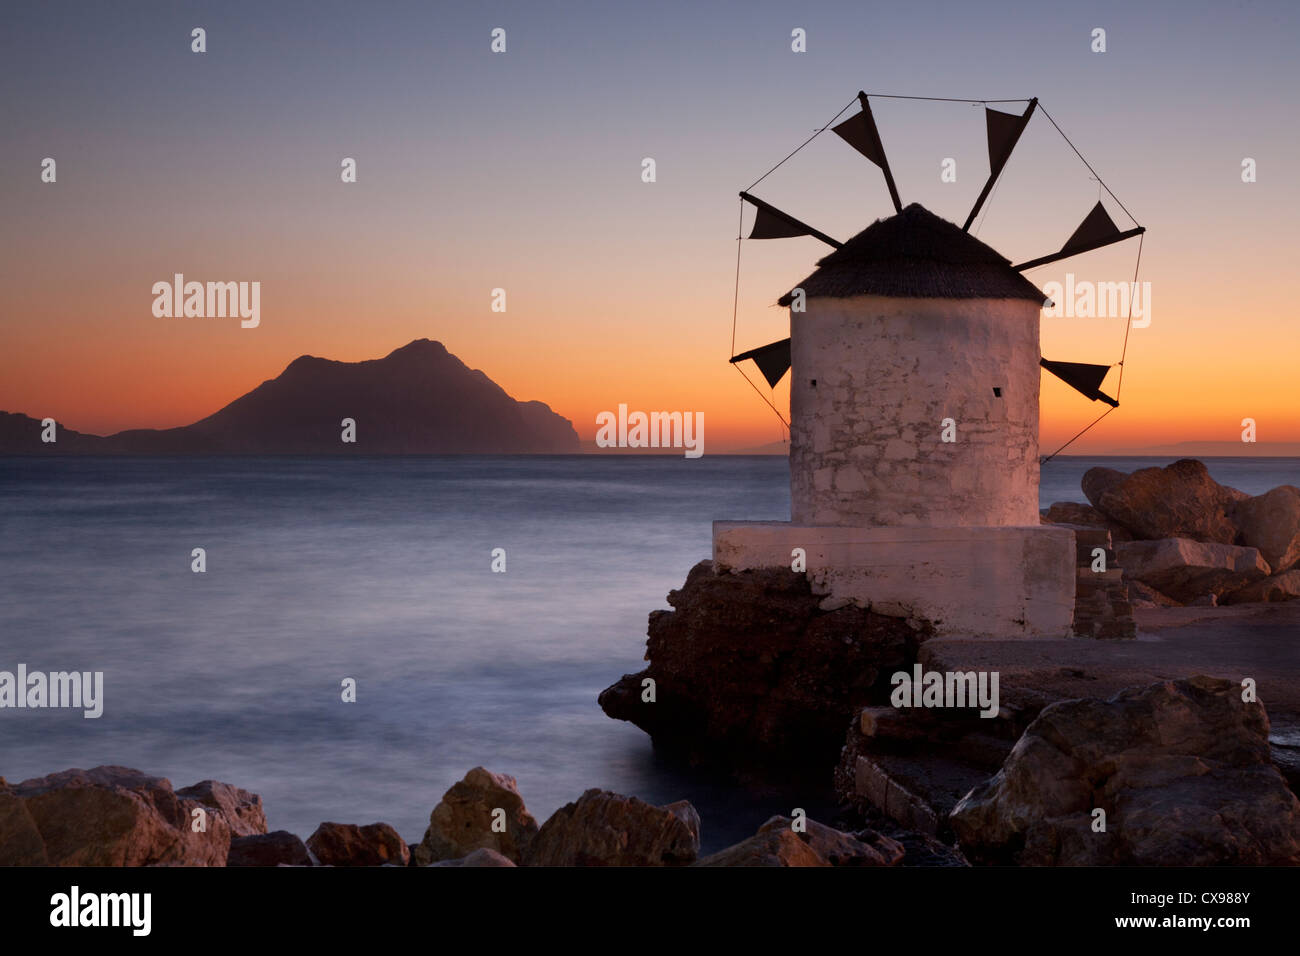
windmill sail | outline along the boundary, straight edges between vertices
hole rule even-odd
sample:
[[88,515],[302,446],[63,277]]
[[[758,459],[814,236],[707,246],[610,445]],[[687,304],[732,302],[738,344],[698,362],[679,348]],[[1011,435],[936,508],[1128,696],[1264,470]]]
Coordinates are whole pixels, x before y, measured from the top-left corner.
[[785,238],[812,235],[813,230],[809,227],[798,223],[789,217],[779,216],[765,207],[756,207],[756,217],[748,239],[768,239]]
[[1026,120],[1023,115],[1006,113],[986,107],[986,122],[990,172],[995,176],[1001,172],[1026,125]]
[[1042,367],[1087,397],[1095,401],[1099,400],[1118,408],[1118,401],[1100,391],[1100,387],[1112,366],[1051,361],[1044,358],[1039,360]]
[[756,218],[749,239],[760,239],[787,238],[807,235],[815,237],[836,249],[841,247],[842,243],[764,201],[743,190],[739,197],[756,208]]
[[1007,113],[985,107],[990,174],[963,226],[963,231],[968,231],[976,216],[986,200],[1037,106],[1037,98],[1032,98],[1024,114],[1019,115]]
[[1145,233],[1145,228],[1140,226],[1126,231],[1120,231],[1099,200],[1083,221],[1058,252],[1012,266],[1015,270],[1022,271],[1109,245]]
[[843,140],[867,158],[882,170],[893,203],[897,212],[902,212],[902,205],[866,93],[859,92],[860,112],[832,128]]
[[791,367],[790,337],[743,353],[730,358],[730,362],[734,364],[752,358],[770,387],[774,388]]

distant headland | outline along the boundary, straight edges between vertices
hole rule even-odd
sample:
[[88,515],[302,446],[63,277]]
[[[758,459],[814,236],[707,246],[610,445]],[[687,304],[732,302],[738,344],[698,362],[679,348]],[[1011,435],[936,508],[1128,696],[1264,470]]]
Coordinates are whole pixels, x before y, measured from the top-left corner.
[[517,401],[481,371],[470,369],[439,342],[420,338],[379,359],[344,363],[303,354],[277,375],[208,417],[189,425],[167,429],[132,429],[104,437],[77,432],[53,420],[0,411],[0,455],[360,454],[574,454],[582,450],[573,424],[539,401]]

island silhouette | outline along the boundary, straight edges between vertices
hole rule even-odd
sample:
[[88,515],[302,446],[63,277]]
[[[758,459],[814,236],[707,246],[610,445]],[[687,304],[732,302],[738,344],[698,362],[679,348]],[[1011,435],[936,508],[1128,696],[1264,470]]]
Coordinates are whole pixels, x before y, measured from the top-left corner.
[[[17,455],[364,454],[575,454],[582,449],[572,423],[539,401],[517,401],[481,371],[469,368],[439,342],[421,338],[376,359],[346,363],[303,354],[280,373],[206,418],[185,426],[166,429],[130,429],[104,437],[78,432],[59,423],[52,442],[44,438],[52,432],[39,417],[0,411],[0,454]],[[345,419],[351,420],[355,441],[345,441]]]

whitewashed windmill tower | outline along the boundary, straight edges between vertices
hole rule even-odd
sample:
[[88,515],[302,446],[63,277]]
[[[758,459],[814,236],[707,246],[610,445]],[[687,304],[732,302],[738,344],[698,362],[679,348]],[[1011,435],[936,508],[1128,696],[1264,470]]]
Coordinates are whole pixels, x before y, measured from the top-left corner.
[[1021,271],[1142,233],[1141,227],[1121,233],[1099,203],[1059,252],[1017,266],[967,232],[1037,106],[1033,99],[1022,116],[986,108],[991,175],[962,228],[914,204],[902,207],[865,94],[858,94],[862,110],[833,130],[883,170],[896,211],[842,244],[744,191],[740,197],[758,209],[750,239],[813,235],[836,249],[778,303],[790,307],[790,338],[734,356],[733,363],[752,358],[772,386],[791,368],[790,419],[791,522],[716,521],[713,535],[714,567],[721,572],[782,565],[805,571],[829,607],[852,603],[930,620],[939,633],[991,638],[1069,636],[1075,605],[1076,556],[1073,532],[1039,523],[1039,366],[1047,368],[1092,399],[1118,404],[1097,390],[1111,367],[1049,362],[1039,355],[1039,320],[1045,297]]

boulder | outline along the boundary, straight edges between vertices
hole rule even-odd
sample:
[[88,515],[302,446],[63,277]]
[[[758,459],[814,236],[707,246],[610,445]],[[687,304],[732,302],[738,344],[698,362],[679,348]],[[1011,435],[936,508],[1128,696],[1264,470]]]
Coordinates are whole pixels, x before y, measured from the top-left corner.
[[490,848],[484,847],[475,850],[461,858],[444,860],[428,865],[435,867],[515,867],[516,863],[500,853]]
[[526,849],[524,863],[531,866],[671,866],[691,864],[698,855],[700,826],[698,814],[688,801],[679,801],[658,808],[636,798],[591,788],[575,802],[560,808],[541,827]]
[[1294,569],[1284,573],[1259,580],[1239,590],[1228,593],[1222,601],[1226,604],[1255,603],[1268,603],[1288,601],[1300,598],[1300,569]]
[[207,812],[204,831],[192,830],[193,811],[201,807],[200,802],[180,796],[167,779],[120,766],[100,766],[90,770],[72,769],[0,787],[0,865],[111,866],[185,865],[200,866],[225,866],[232,834],[224,814]]
[[282,865],[295,866],[312,866],[307,847],[298,836],[288,831],[279,830],[273,832],[233,837],[226,865],[230,867],[270,867]]
[[261,796],[216,780],[205,780],[176,792],[179,797],[193,800],[211,810],[216,810],[224,816],[234,836],[247,836],[267,833],[267,825]]
[[407,867],[410,860],[410,853],[407,845],[389,824],[380,822],[362,826],[327,822],[323,822],[307,840],[307,846],[322,866],[380,866],[389,864]]
[[804,820],[805,832],[795,832],[791,818],[778,815],[770,818],[757,831],[758,835],[783,830],[793,832],[820,857],[832,866],[894,866],[903,859],[905,852],[902,844],[870,829],[849,834],[809,819]]
[[1103,494],[1120,485],[1128,477],[1128,473],[1105,467],[1094,467],[1085,472],[1081,480],[1081,489],[1088,500],[1094,508],[1099,508],[1099,502]]
[[[449,789],[431,813],[429,825],[420,844],[412,848],[415,865],[424,866],[436,861],[461,859],[479,848],[489,848],[516,862],[520,860],[526,846],[537,833],[538,824],[525,806],[513,777],[493,773],[482,767],[476,767]],[[503,817],[505,832],[493,832],[493,819]]]
[[1193,459],[1183,459],[1168,466],[1141,469],[1118,480],[1113,469],[1095,468],[1085,473],[1082,483],[1085,494],[1100,513],[1130,530],[1136,538],[1148,540],[1175,537],[1231,545],[1237,538],[1237,527],[1231,516],[1243,493],[1220,485],[1212,479],[1203,463]]
[[[964,853],[975,862],[1020,865],[1129,865],[1152,866],[1270,865],[1300,864],[1300,804],[1270,760],[1268,719],[1261,703],[1242,701],[1242,687],[1234,681],[1201,676],[1125,690],[1106,701],[1093,699],[1061,701],[1046,707],[1024,733],[998,773],[966,795],[949,818]],[[1105,832],[1093,831],[1094,810],[1105,811]]]
[[[1132,534],[1122,525],[1112,520],[1090,505],[1077,502],[1056,502],[1041,512],[1042,523],[1101,528],[1110,531],[1112,542],[1116,543],[1132,539]],[[1092,469],[1092,471],[1112,471],[1109,469]]]
[[1276,575],[1286,571],[1300,562],[1300,488],[1284,484],[1263,494],[1238,502],[1233,512],[1233,518],[1239,530],[1238,544],[1258,548]]
[[1118,562],[1126,578],[1139,581],[1183,604],[1190,603],[1207,594],[1218,596],[1239,590],[1269,575],[1270,569],[1257,549],[1222,544],[1197,542],[1186,538],[1167,538],[1158,540],[1127,542],[1116,547]]
[[[781,567],[715,574],[711,561],[702,561],[691,570],[683,588],[667,595],[673,610],[650,613],[645,671],[626,676],[600,694],[599,701],[607,716],[632,722],[652,736],[658,749],[690,761],[770,773],[797,765],[822,768],[835,764],[847,722],[866,705],[889,702],[889,675],[907,664],[923,634],[905,620],[853,607],[822,611],[805,575]],[[655,700],[646,701],[646,679],[654,680]]]
[[823,867],[832,865],[789,829],[777,829],[759,833],[739,843],[697,861],[694,865],[706,867]]
[[1181,603],[1165,595],[1153,588],[1135,579],[1129,578],[1126,573],[1124,582],[1127,588],[1130,604],[1135,608],[1166,607],[1174,607],[1181,606]]

